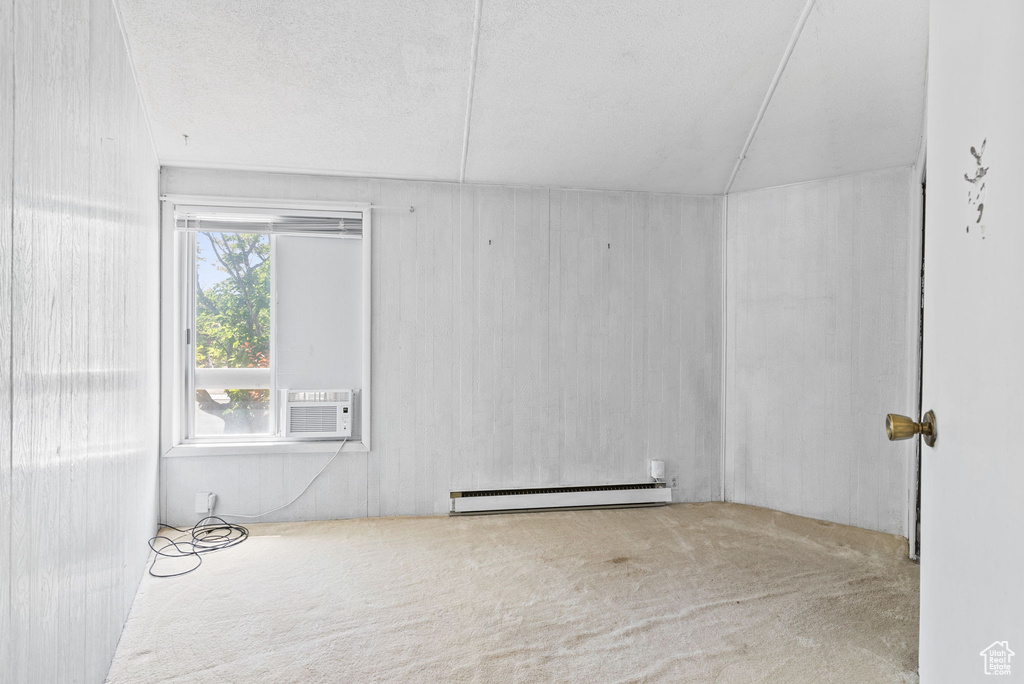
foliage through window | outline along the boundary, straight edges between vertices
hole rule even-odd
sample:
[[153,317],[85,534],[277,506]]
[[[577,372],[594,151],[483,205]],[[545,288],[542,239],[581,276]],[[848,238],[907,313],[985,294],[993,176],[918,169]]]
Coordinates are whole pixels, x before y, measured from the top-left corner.
[[195,277],[195,381],[196,405],[194,431],[197,436],[224,434],[268,434],[271,430],[270,400],[271,380],[271,251],[269,234],[197,232],[194,239]]
[[[208,203],[173,205],[175,280],[181,298],[174,297],[182,333],[173,344],[176,354],[167,371],[181,379],[171,419],[178,443],[234,443],[327,440],[343,436],[363,441],[369,413],[361,410],[362,391],[369,383],[368,352],[364,337],[369,328],[369,241],[362,236],[369,219],[369,207],[299,208],[236,205],[232,199],[227,207]],[[302,413],[288,397],[308,392],[348,395],[351,406],[331,430],[329,422],[311,424],[309,416],[329,413],[326,400]]]

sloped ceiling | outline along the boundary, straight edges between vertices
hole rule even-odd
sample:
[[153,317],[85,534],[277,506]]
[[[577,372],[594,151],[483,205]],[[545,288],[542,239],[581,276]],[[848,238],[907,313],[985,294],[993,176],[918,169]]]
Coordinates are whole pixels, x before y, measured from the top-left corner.
[[[212,0],[208,1],[117,0],[163,164],[569,187],[720,194],[724,192],[807,0],[596,0],[584,3],[494,0],[356,2],[351,0]],[[733,191],[912,163],[917,159],[922,132],[928,0],[816,0],[736,178]]]
[[733,191],[764,187],[915,163],[923,135],[928,27],[928,8],[925,2],[898,0],[817,0],[734,182]]
[[484,2],[466,179],[476,181],[696,193],[721,193],[806,0],[682,2],[624,2],[620,0]]

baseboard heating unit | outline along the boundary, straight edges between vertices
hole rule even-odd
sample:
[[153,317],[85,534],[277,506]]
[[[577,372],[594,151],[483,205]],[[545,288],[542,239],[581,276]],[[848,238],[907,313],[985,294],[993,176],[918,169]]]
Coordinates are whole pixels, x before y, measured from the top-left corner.
[[672,496],[671,489],[661,482],[563,487],[452,491],[450,495],[450,515],[483,514],[516,511],[520,512],[540,510],[636,507],[663,505],[671,502]]

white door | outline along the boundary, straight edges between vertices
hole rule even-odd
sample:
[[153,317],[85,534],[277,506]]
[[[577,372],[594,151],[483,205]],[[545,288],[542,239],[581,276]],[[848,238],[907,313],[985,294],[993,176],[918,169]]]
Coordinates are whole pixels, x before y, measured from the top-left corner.
[[[987,673],[1010,666],[1008,681],[1024,681],[1024,0],[932,0],[929,63],[923,386],[923,410],[933,409],[938,420],[935,448],[922,447],[921,631],[920,670],[923,684],[993,681]],[[981,652],[992,644],[991,661]]]

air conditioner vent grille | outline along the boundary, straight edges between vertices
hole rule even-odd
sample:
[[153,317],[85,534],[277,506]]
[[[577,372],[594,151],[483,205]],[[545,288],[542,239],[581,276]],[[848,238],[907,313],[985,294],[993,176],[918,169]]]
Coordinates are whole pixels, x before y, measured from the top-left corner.
[[291,433],[333,433],[338,431],[338,408],[335,404],[326,406],[289,406],[290,417],[289,426]]
[[346,390],[336,391],[289,391],[287,394],[287,401],[297,403],[315,403],[338,402],[346,402],[351,400],[351,392]]

